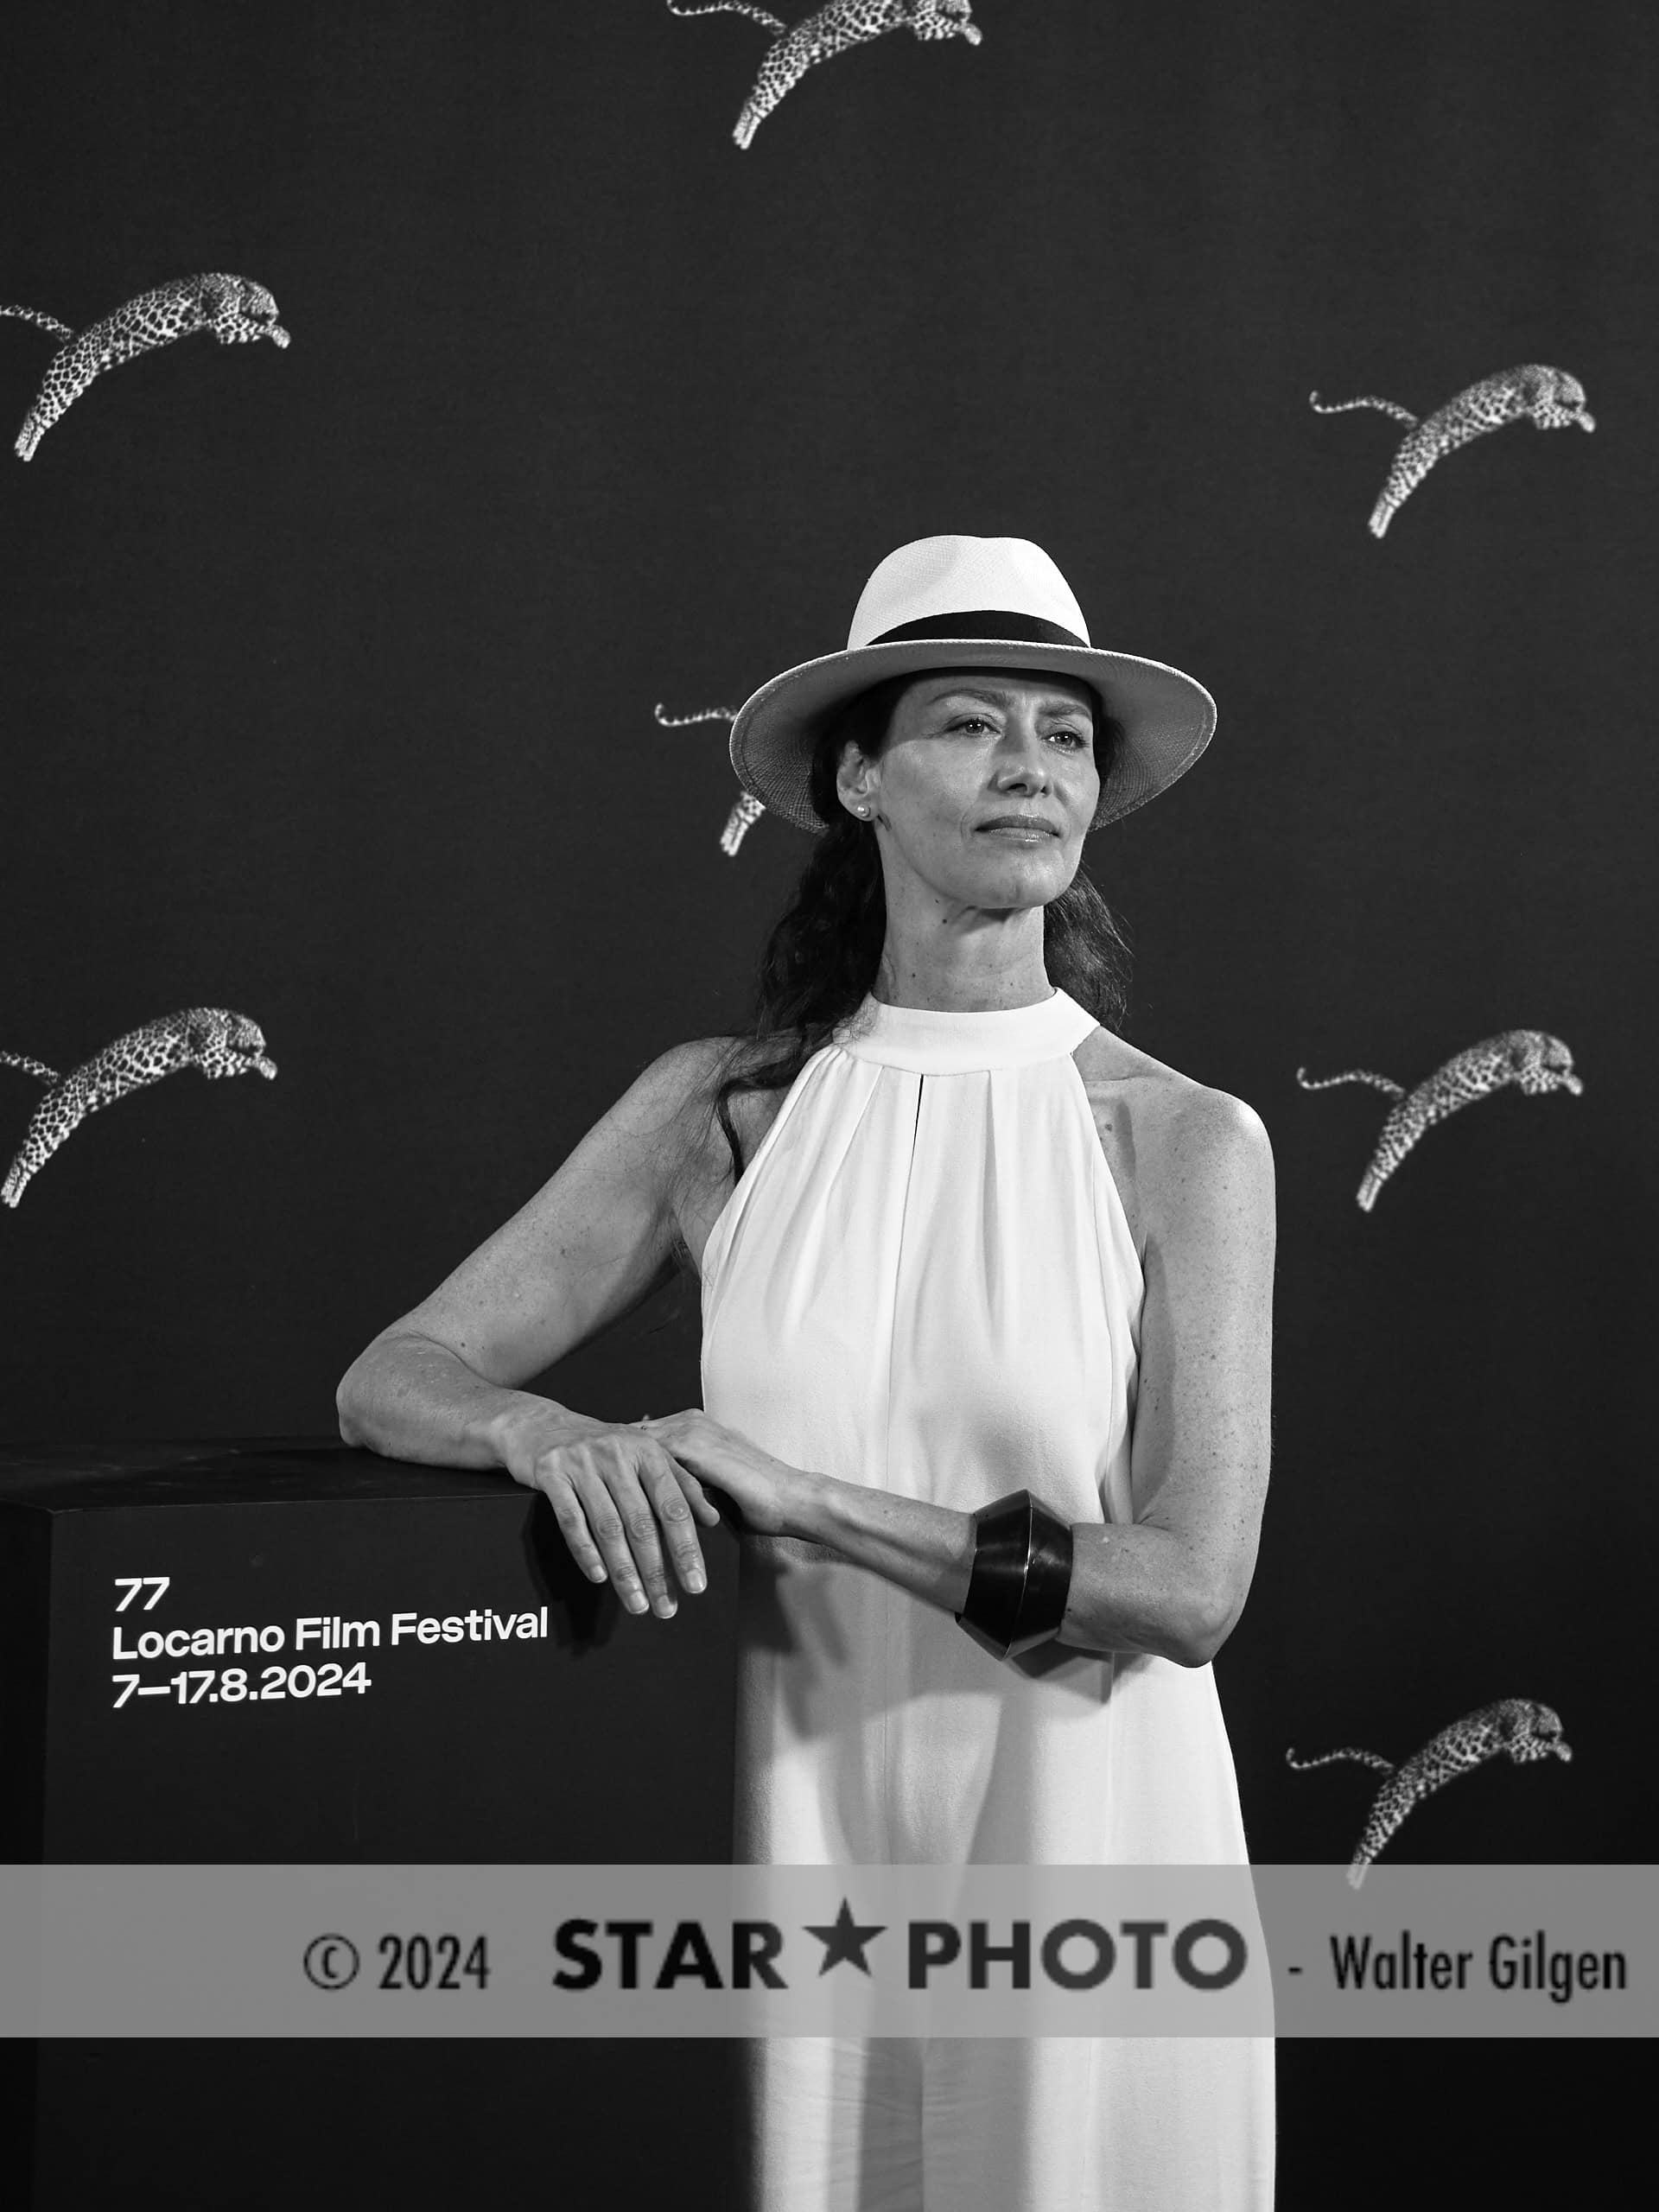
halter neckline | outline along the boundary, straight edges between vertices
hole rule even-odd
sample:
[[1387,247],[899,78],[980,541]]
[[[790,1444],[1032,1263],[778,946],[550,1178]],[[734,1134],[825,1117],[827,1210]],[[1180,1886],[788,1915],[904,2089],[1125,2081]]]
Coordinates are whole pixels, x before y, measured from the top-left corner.
[[896,1007],[867,995],[860,1007],[835,1032],[834,1043],[854,1058],[925,1074],[952,1074],[1033,1065],[1070,1055],[1098,1025],[1094,1016],[1062,990],[1056,988],[1048,998],[1025,1007],[977,1011]]

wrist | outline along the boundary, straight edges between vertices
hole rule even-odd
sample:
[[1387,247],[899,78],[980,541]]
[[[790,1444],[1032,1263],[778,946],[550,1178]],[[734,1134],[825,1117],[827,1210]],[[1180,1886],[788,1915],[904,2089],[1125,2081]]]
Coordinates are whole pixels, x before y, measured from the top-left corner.
[[808,1470],[798,1470],[799,1479],[788,1504],[789,1535],[838,1549],[837,1533],[844,1535],[851,1526],[836,1494],[857,1488],[829,1476]]
[[974,1558],[967,1595],[956,1616],[958,1624],[995,1658],[1015,1657],[1058,1636],[1068,1610],[1073,1561],[1073,1531],[1026,1490],[1014,1493],[974,1515]]
[[472,1439],[490,1452],[499,1465],[518,1478],[515,1462],[523,1459],[526,1429],[534,1424],[537,1448],[543,1449],[568,1441],[603,1424],[531,1393],[518,1390],[502,1390],[499,1401],[482,1410],[470,1425]]
[[953,1613],[960,1608],[967,1594],[974,1554],[974,1523],[969,1514],[890,1491],[823,1475],[808,1477],[801,1533]]

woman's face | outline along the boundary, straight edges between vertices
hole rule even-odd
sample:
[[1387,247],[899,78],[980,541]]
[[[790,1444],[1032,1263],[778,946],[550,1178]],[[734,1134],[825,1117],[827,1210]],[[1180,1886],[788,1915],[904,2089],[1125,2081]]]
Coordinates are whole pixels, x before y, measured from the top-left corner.
[[929,672],[906,688],[893,708],[887,744],[878,760],[866,760],[849,744],[837,775],[842,798],[870,804],[891,887],[896,864],[950,903],[1001,910],[1047,904],[1068,887],[1080,862],[1082,842],[1099,800],[1099,779],[1093,752],[1094,699],[1084,684],[1066,677],[998,669]]

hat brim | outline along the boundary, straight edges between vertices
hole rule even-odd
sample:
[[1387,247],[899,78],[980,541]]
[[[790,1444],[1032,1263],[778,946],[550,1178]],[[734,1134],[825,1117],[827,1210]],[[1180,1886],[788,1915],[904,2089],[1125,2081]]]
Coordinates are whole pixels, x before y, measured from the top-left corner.
[[785,671],[760,688],[741,707],[731,727],[729,753],[740,783],[769,810],[815,833],[826,827],[811,805],[809,785],[811,751],[830,720],[859,693],[894,676],[949,668],[1007,668],[1069,677],[1093,686],[1127,734],[1122,756],[1103,784],[1090,830],[1115,821],[1158,795],[1188,769],[1205,747],[1217,724],[1216,702],[1198,681],[1161,663],[1100,649],[1000,639],[930,638],[877,644],[824,656]]

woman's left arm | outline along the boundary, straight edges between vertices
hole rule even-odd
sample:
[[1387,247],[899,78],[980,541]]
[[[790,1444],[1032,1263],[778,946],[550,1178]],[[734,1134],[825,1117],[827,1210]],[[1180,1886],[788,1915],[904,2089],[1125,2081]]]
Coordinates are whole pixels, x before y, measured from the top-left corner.
[[1087,1648],[1148,1650],[1194,1667],[1212,1659],[1238,1620],[1252,1580],[1268,1484],[1275,1219],[1274,1162],[1266,1128],[1248,1103],[1205,1089],[1192,1093],[1137,1141],[1147,1224],[1140,1367],[1131,1450],[1132,1525],[1089,1524],[1074,1528],[1074,1573],[1059,1640]]
[[[1254,1569],[1268,1478],[1274,1220],[1274,1166],[1267,1131],[1251,1107],[1225,1093],[1198,1089],[1136,1137],[1139,1183],[1147,1222],[1138,1389],[1131,1449],[1132,1524],[1076,1523],[1070,1594],[1058,1639],[1085,1649],[1141,1651],[1198,1667],[1213,1657],[1240,1616]],[[955,1614],[965,1604],[973,1560],[973,1518],[951,1509],[786,1465],[697,1411],[645,1423],[691,1472],[735,1498],[749,1528],[817,1541]]]

